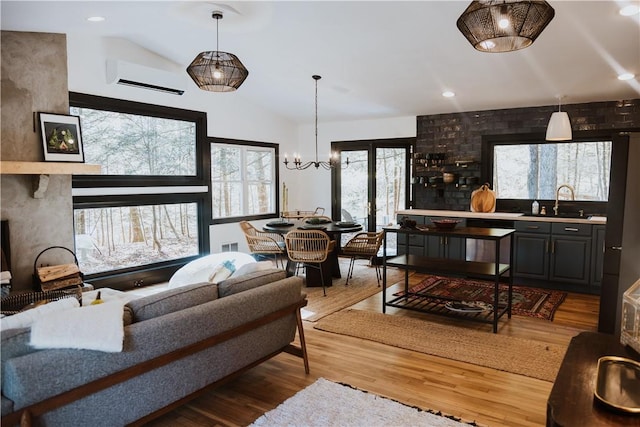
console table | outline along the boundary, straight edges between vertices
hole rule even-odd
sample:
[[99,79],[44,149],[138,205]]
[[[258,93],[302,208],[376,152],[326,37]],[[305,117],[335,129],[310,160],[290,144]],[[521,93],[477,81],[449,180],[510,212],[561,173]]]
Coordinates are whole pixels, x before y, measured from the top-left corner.
[[[497,333],[498,320],[505,314],[510,318],[512,301],[512,278],[510,274],[507,283],[508,287],[507,304],[499,304],[500,288],[500,278],[511,270],[511,264],[500,264],[500,249],[502,240],[514,234],[515,230],[511,229],[468,227],[460,227],[450,230],[445,230],[434,227],[404,228],[397,225],[383,228],[385,235],[383,246],[383,314],[388,306],[443,315],[451,315],[475,321],[493,324],[493,333]],[[470,277],[492,280],[494,284],[494,290],[493,309],[486,312],[462,313],[451,311],[445,307],[444,298],[439,297],[428,304],[424,303],[425,295],[410,293],[408,283],[409,269],[447,276]],[[421,234],[427,236],[438,236],[446,238],[473,239],[491,240],[495,242],[495,262],[484,262],[470,261],[442,258],[434,258],[409,254],[409,238],[410,234]],[[387,281],[386,270],[388,266],[400,267],[405,269],[405,288],[403,294],[388,301],[386,297]],[[387,258],[387,233],[407,234],[405,255]],[[513,238],[510,246],[511,256],[513,260]]]
[[635,414],[616,412],[606,407],[593,397],[596,384],[598,358],[605,356],[618,356],[640,361],[640,355],[628,346],[623,346],[615,336],[608,334],[589,332],[582,332],[571,340],[548,399],[547,406],[547,417],[546,426],[551,427],[580,427],[587,426],[591,427],[608,426],[640,426],[640,414]]

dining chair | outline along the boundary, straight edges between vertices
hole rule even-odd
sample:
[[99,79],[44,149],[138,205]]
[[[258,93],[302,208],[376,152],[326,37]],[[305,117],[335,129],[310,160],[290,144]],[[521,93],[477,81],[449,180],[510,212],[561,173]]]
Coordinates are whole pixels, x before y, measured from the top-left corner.
[[296,263],[303,263],[306,268],[317,268],[320,272],[320,276],[323,289],[323,295],[326,296],[326,290],[322,265],[327,259],[329,253],[333,251],[335,244],[335,240],[330,240],[327,234],[319,230],[292,230],[285,235],[285,243],[289,260]]
[[251,254],[268,258],[273,257],[273,258],[277,268],[279,259],[283,269],[284,267],[284,262],[280,257],[286,254],[286,246],[283,238],[280,234],[276,233],[265,232],[257,229],[247,221],[241,221],[239,224],[245,236]]
[[380,248],[384,235],[382,231],[378,232],[362,232],[357,234],[346,243],[342,249],[342,254],[351,257],[350,263],[347,275],[345,286],[348,285],[349,280],[352,276],[355,262],[356,259],[369,259],[371,265],[375,266],[378,285],[380,287],[381,275],[379,265],[375,262],[375,258]]

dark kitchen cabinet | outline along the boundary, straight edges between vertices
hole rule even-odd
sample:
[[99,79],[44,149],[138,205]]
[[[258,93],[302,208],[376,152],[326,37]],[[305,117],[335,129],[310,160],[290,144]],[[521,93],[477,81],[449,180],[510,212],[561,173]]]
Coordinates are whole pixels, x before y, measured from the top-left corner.
[[[427,236],[425,239],[424,255],[431,258],[440,258],[461,260],[465,260],[466,248],[466,240],[461,238],[445,236]],[[439,217],[425,217],[425,224],[433,227],[432,219],[443,219]],[[460,221],[456,227],[466,227],[466,220],[462,218],[451,218]]]
[[549,280],[559,282],[588,285],[590,279],[591,237],[573,236],[552,236]]
[[[408,252],[412,255],[426,256],[432,258],[441,258],[461,260],[465,260],[466,248],[465,239],[445,236],[425,236],[417,234],[399,233],[398,236],[397,254],[402,255],[407,252],[407,239],[408,241]],[[420,226],[433,226],[431,218],[437,219],[439,217],[412,216],[408,216],[409,219],[416,221],[416,224]],[[458,218],[460,222],[456,227],[465,227],[465,220]],[[398,217],[398,223],[404,217]]]
[[592,224],[557,223],[526,221],[516,221],[515,248],[514,277],[559,283],[571,286],[570,290],[592,292],[590,286],[592,275]]
[[590,281],[591,253],[592,228],[591,224],[577,224],[553,223],[551,231],[551,260],[549,280],[559,282],[583,285],[588,285]]
[[515,252],[514,267],[514,277],[519,277],[544,280],[547,280],[549,273],[549,256],[548,252],[549,240],[549,235],[516,232],[514,239]]
[[516,221],[515,226],[516,232],[514,236],[514,260],[513,264],[514,272],[514,277],[543,280],[548,280],[549,272],[549,248],[551,227],[551,223],[527,221]]
[[[418,234],[398,233],[397,238],[397,255],[403,255],[407,253],[407,239],[408,241],[408,253],[411,255],[417,255],[421,256],[424,255],[425,237]],[[423,226],[425,223],[425,217],[416,215],[404,215],[402,216],[398,216],[397,221],[399,224],[404,217],[417,222],[415,224]]]

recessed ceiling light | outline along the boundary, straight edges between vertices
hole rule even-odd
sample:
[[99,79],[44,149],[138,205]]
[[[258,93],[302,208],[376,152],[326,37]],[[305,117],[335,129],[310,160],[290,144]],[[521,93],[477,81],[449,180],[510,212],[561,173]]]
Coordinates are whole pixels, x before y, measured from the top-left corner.
[[92,16],[87,18],[87,20],[91,22],[101,22],[105,21],[105,18],[101,16]]
[[450,98],[455,96],[455,93],[451,91],[446,91],[442,93],[442,95],[443,97]]
[[635,76],[634,74],[630,73],[622,73],[618,75],[618,79],[624,81],[633,79]]
[[629,5],[624,7],[619,10],[620,15],[627,16],[632,16],[637,14],[640,13],[640,7],[637,5]]

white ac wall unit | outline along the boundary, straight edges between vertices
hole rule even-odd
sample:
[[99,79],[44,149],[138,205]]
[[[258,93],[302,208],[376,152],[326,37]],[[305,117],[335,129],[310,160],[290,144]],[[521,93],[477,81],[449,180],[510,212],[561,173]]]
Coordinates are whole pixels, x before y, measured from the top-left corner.
[[118,84],[159,91],[179,95],[183,95],[185,88],[184,77],[168,71],[120,60],[107,60],[106,73],[107,83]]

